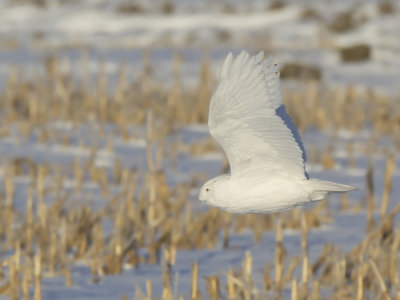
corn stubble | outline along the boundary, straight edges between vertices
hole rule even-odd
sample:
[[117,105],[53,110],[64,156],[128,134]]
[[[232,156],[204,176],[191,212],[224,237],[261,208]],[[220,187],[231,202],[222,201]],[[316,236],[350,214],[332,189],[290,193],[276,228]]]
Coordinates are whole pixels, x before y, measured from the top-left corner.
[[[387,160],[381,207],[377,207],[372,163],[366,175],[367,199],[361,199],[359,206],[350,204],[345,195],[342,199],[341,212],[346,213],[363,210],[368,216],[365,241],[348,253],[341,253],[332,245],[326,244],[315,262],[309,260],[308,230],[332,222],[330,208],[323,201],[307,212],[296,209],[280,215],[231,215],[213,208],[206,211],[194,211],[188,198],[190,190],[197,186],[200,176],[172,188],[167,185],[161,162],[166,159],[175,161],[178,152],[186,152],[195,156],[216,150],[215,143],[210,140],[188,146],[176,140],[168,144],[165,139],[180,126],[191,123],[206,123],[208,103],[215,81],[210,71],[208,60],[204,58],[197,88],[187,88],[182,84],[179,72],[181,60],[178,54],[174,56],[174,81],[171,87],[165,87],[152,78],[152,70],[148,53],[144,52],[144,66],[141,77],[130,84],[122,67],[116,90],[107,94],[107,77],[100,62],[99,74],[94,86],[90,87],[86,59],[82,56],[82,74],[78,83],[72,79],[72,75],[61,71],[59,61],[54,58],[46,60],[46,75],[29,82],[19,79],[18,70],[11,71],[7,87],[0,97],[1,124],[0,133],[2,137],[10,136],[10,125],[16,126],[22,137],[27,139],[35,133],[39,144],[57,143],[69,147],[75,147],[69,137],[46,125],[56,121],[64,121],[76,126],[80,124],[98,124],[91,129],[94,137],[107,136],[99,124],[112,123],[117,129],[107,138],[106,149],[113,152],[115,138],[127,141],[138,136],[128,128],[139,124],[146,128],[147,159],[148,171],[143,173],[124,167],[117,155],[111,171],[94,163],[96,155],[101,149],[95,138],[91,141],[80,140],[75,143],[90,153],[89,158],[83,161],[77,157],[71,166],[36,162],[25,156],[2,161],[3,180],[0,196],[0,294],[6,294],[12,299],[42,299],[41,278],[51,276],[65,276],[65,286],[74,286],[71,269],[76,262],[84,262],[91,269],[91,281],[96,284],[109,274],[120,274],[126,265],[133,267],[143,264],[161,264],[163,288],[161,299],[183,299],[183,295],[176,295],[173,286],[173,269],[179,249],[214,248],[223,231],[223,247],[229,247],[229,234],[237,234],[246,229],[252,230],[255,242],[259,242],[266,231],[276,231],[275,262],[264,267],[262,285],[254,280],[253,259],[250,251],[245,254],[242,267],[235,270],[227,268],[224,274],[213,274],[206,278],[198,277],[198,263],[193,261],[191,299],[282,299],[284,290],[290,290],[292,299],[328,299],[391,299],[400,288],[398,250],[400,242],[400,232],[393,222],[400,205],[388,212],[395,162],[392,153],[386,153]],[[392,135],[397,151],[400,126],[400,107],[396,102],[371,91],[362,94],[351,86],[345,90],[337,88],[320,89],[316,82],[309,82],[303,92],[287,91],[285,97],[288,110],[301,131],[313,126],[322,130],[330,128],[334,141],[339,130],[360,131],[368,121],[374,129],[371,139],[377,139],[381,134]],[[301,235],[301,254],[289,257],[282,234],[283,229],[298,229]],[[355,167],[354,152],[362,153],[373,160],[373,156],[379,152],[372,141],[364,147],[354,143],[346,147],[349,167]],[[25,211],[16,210],[16,180],[22,176],[29,178]],[[331,149],[322,150],[312,149],[309,161],[331,168],[336,165]],[[106,204],[100,209],[93,209],[84,192],[86,184],[96,184]],[[136,299],[155,299],[152,282],[148,279],[145,292],[136,288]],[[112,231],[105,233],[103,226],[105,221],[112,223]],[[205,280],[207,291],[199,291],[199,280]],[[141,255],[138,249],[147,249],[148,256]],[[80,205],[70,205],[75,201],[84,203]],[[377,220],[373,219],[377,212],[381,217]],[[64,188],[72,183],[73,188]]]

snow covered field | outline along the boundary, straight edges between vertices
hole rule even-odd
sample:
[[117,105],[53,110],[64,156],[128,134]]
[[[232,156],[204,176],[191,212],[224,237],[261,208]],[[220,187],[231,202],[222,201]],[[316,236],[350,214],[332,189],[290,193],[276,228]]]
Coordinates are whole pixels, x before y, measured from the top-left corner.
[[[400,234],[395,213],[392,223],[389,212],[397,208],[397,198],[400,194],[398,156],[400,125],[399,85],[400,77],[400,9],[394,1],[384,7],[381,2],[309,1],[303,6],[292,0],[282,6],[262,1],[249,2],[184,0],[175,2],[81,1],[36,1],[36,5],[12,0],[0,2],[0,299],[34,298],[51,299],[148,299],[149,288],[153,299],[212,299],[270,299],[293,299],[298,286],[297,299],[319,295],[323,298],[352,299],[360,296],[358,286],[364,292],[360,299],[394,297],[400,288],[398,254]],[[244,48],[256,53],[261,49],[281,61],[285,103],[300,131],[308,156],[308,171],[312,177],[341,182],[361,188],[345,197],[333,196],[322,202],[282,214],[238,216],[201,206],[197,200],[198,188],[205,179],[219,175],[227,166],[222,152],[209,136],[206,124],[207,106],[223,59],[229,51],[238,52]],[[343,49],[359,45],[362,49],[345,54]],[[198,267],[198,283],[194,281],[193,263]],[[388,199],[386,210],[382,208],[382,199]],[[277,271],[281,266],[284,271],[281,280]],[[283,244],[278,241],[283,226]],[[200,292],[193,294],[194,282]],[[388,292],[381,286],[380,275]]]
[[[204,55],[209,56],[215,71],[228,51],[238,52],[244,48],[256,51],[261,49],[283,62],[300,62],[323,69],[322,78],[330,83],[364,85],[396,90],[400,77],[400,39],[397,33],[400,26],[399,10],[393,0],[393,11],[383,15],[376,1],[369,1],[358,5],[342,1],[333,1],[323,4],[318,1],[308,1],[305,5],[289,4],[277,9],[270,9],[271,4],[256,0],[247,5],[228,1],[219,3],[190,0],[192,1],[172,2],[174,8],[173,13],[163,13],[162,4],[168,2],[156,1],[154,5],[137,2],[137,11],[121,11],[126,5],[125,1],[68,1],[63,5],[50,1],[45,7],[32,5],[12,4],[12,1],[1,1],[0,7],[0,58],[2,62],[0,73],[2,83],[7,76],[10,66],[23,66],[24,72],[32,75],[40,69],[39,65],[46,57],[54,55],[69,61],[71,70],[80,70],[81,55],[88,55],[89,72],[96,73],[98,62],[103,60],[107,74],[115,77],[121,63],[128,64],[136,75],[141,67],[143,49],[150,50],[151,60],[157,62],[157,75],[164,80],[171,77],[171,55],[175,52],[183,56],[182,72],[186,82],[197,82],[199,59]],[[343,63],[340,58],[339,48],[363,43],[370,47],[369,59],[356,64]],[[341,29],[340,16],[349,28]],[[344,16],[348,12],[351,17]]]

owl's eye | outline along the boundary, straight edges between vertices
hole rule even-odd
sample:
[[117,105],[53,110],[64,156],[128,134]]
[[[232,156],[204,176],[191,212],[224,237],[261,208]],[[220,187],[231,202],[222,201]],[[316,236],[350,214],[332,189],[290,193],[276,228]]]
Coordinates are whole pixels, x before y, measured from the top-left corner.
[[211,190],[208,188],[205,189],[207,193],[208,192]]

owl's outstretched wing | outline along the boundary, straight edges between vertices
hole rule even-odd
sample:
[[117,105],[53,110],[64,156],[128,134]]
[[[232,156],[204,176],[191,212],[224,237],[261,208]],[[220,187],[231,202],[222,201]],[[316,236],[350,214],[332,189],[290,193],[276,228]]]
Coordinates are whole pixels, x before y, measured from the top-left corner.
[[279,78],[278,64],[274,64],[271,57],[264,61],[264,55],[262,51],[256,56],[250,57],[248,53],[243,51],[236,58],[230,53],[225,60],[220,75],[220,81],[210,103],[208,126],[211,134],[223,148],[229,160],[232,176],[251,176],[255,175],[270,176],[278,175],[282,177],[297,179],[306,178],[304,167],[305,154],[299,135],[284,107]]

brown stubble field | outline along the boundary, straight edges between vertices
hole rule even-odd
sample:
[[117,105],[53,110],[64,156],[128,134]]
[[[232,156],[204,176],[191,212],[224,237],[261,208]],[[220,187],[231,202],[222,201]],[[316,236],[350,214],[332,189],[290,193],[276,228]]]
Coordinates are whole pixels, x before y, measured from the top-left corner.
[[[70,267],[79,262],[90,268],[90,279],[94,284],[111,274],[122,274],[125,264],[133,268],[149,264],[162,264],[162,295],[152,295],[152,279],[147,280],[146,290],[136,289],[137,299],[165,299],[184,298],[173,293],[171,270],[181,249],[213,249],[222,237],[224,247],[229,247],[230,236],[250,229],[257,244],[265,232],[276,231],[276,245],[273,263],[265,265],[262,285],[252,282],[252,252],[246,252],[242,267],[234,269],[226,268],[223,276],[220,272],[204,278],[198,277],[198,264],[193,260],[191,299],[209,298],[250,299],[279,298],[283,290],[289,288],[292,299],[319,299],[322,289],[328,299],[364,299],[365,295],[386,299],[398,296],[399,272],[398,252],[400,233],[394,221],[400,207],[394,204],[389,212],[387,203],[396,201],[391,195],[391,191],[400,122],[399,102],[371,90],[360,92],[350,86],[343,88],[321,88],[317,81],[307,81],[303,92],[285,91],[285,101],[288,111],[302,133],[312,126],[322,131],[329,129],[331,140],[343,129],[357,135],[367,121],[373,130],[365,143],[349,140],[345,151],[349,169],[354,168],[354,155],[366,156],[371,163],[365,175],[366,192],[357,193],[358,199],[350,203],[347,195],[341,196],[340,214],[362,213],[368,216],[363,241],[349,252],[343,253],[335,245],[326,243],[316,261],[309,260],[307,239],[308,231],[333,222],[333,212],[325,200],[309,210],[296,209],[282,214],[260,215],[232,215],[213,208],[200,210],[191,208],[195,203],[188,195],[207,177],[203,174],[197,174],[173,187],[167,185],[162,162],[176,160],[179,152],[197,156],[219,149],[210,138],[187,145],[177,140],[168,143],[168,137],[187,124],[206,122],[209,99],[216,82],[205,58],[201,63],[198,87],[189,89],[181,84],[178,54],[173,61],[175,73],[172,87],[164,90],[151,78],[148,54],[144,52],[145,67],[136,82],[127,82],[122,67],[117,87],[113,93],[106,93],[107,77],[100,72],[93,87],[89,88],[84,74],[76,83],[70,74],[61,74],[56,57],[44,64],[45,74],[30,81],[19,80],[19,70],[12,70],[5,90],[0,97],[2,138],[18,137],[17,143],[34,138],[34,144],[55,145],[88,153],[84,160],[78,157],[68,164],[51,163],[17,155],[2,160],[2,176],[0,222],[1,248],[0,293],[14,299],[41,299],[41,281],[43,277],[63,276],[66,286],[74,286]],[[147,171],[125,167],[116,154],[111,165],[104,167],[95,163],[100,151],[113,153],[114,141],[130,141],[140,137],[145,139]],[[383,155],[386,161],[383,192],[376,200],[373,163],[375,155]],[[330,147],[322,150],[315,148],[309,153],[309,161],[329,169],[335,167],[335,158]],[[54,125],[55,121],[67,123],[72,128],[87,124],[91,136],[76,140],[60,133]],[[294,228],[301,236],[301,253],[288,257],[282,232]],[[88,185],[97,186],[104,203],[99,210],[90,206],[90,194],[83,192]],[[16,200],[21,179],[26,185],[23,210]],[[387,147],[378,147],[376,142],[384,134],[394,142]],[[205,280],[207,291],[201,291],[197,288],[199,280]],[[103,124],[113,124],[111,132],[105,133]],[[108,232],[104,232],[104,222],[109,223]],[[146,255],[141,255],[139,249],[147,249]],[[136,132],[128,128],[143,128]]]
[[[217,13],[209,32],[195,26],[183,34],[176,28],[158,38],[157,31],[173,18],[193,14],[201,24],[204,16],[201,6],[192,8],[168,1],[154,8],[136,3],[124,3],[115,7],[116,19],[104,20],[105,25],[124,20],[138,26],[148,15],[150,30],[121,31],[121,40],[113,39],[115,48],[125,47],[140,55],[140,66],[118,61],[116,76],[110,76],[106,59],[95,60],[90,53],[92,49],[114,47],[106,40],[118,35],[111,31],[86,33],[81,37],[66,38],[63,45],[56,44],[66,36],[33,28],[31,44],[26,52],[17,31],[4,34],[2,19],[8,16],[0,12],[0,57],[5,53],[43,53],[33,74],[28,62],[14,65],[0,64],[0,76],[7,66],[6,76],[0,90],[0,299],[193,299],[358,299],[400,299],[399,265],[399,245],[400,241],[397,156],[400,144],[400,92],[375,83],[388,80],[398,61],[397,32],[392,24],[399,11],[393,1],[384,1],[374,7],[356,4],[338,12],[336,8],[326,16],[317,4],[294,9],[280,1],[258,7],[256,3],[236,6],[224,1],[205,7]],[[229,171],[227,159],[207,131],[208,105],[217,81],[215,49],[225,54],[243,48],[283,57],[281,76],[286,109],[299,129],[307,154],[307,170],[315,177],[358,186],[360,190],[347,195],[332,197],[308,207],[266,215],[233,215],[220,210],[201,206],[197,200],[198,189],[207,178]],[[187,84],[187,70],[192,52],[202,52],[196,62],[195,84]],[[163,71],[155,54],[164,55],[163,48],[173,53],[164,63],[170,71],[165,81],[158,75]],[[236,29],[236,23],[244,22],[255,9],[257,14],[251,16],[261,28]],[[81,51],[78,60],[64,54],[77,49]],[[38,11],[46,9],[47,1],[35,1]],[[281,18],[294,32],[274,24]],[[61,24],[68,34],[71,24],[61,19]],[[263,23],[264,14],[275,21]],[[154,18],[152,9],[159,10]]]

